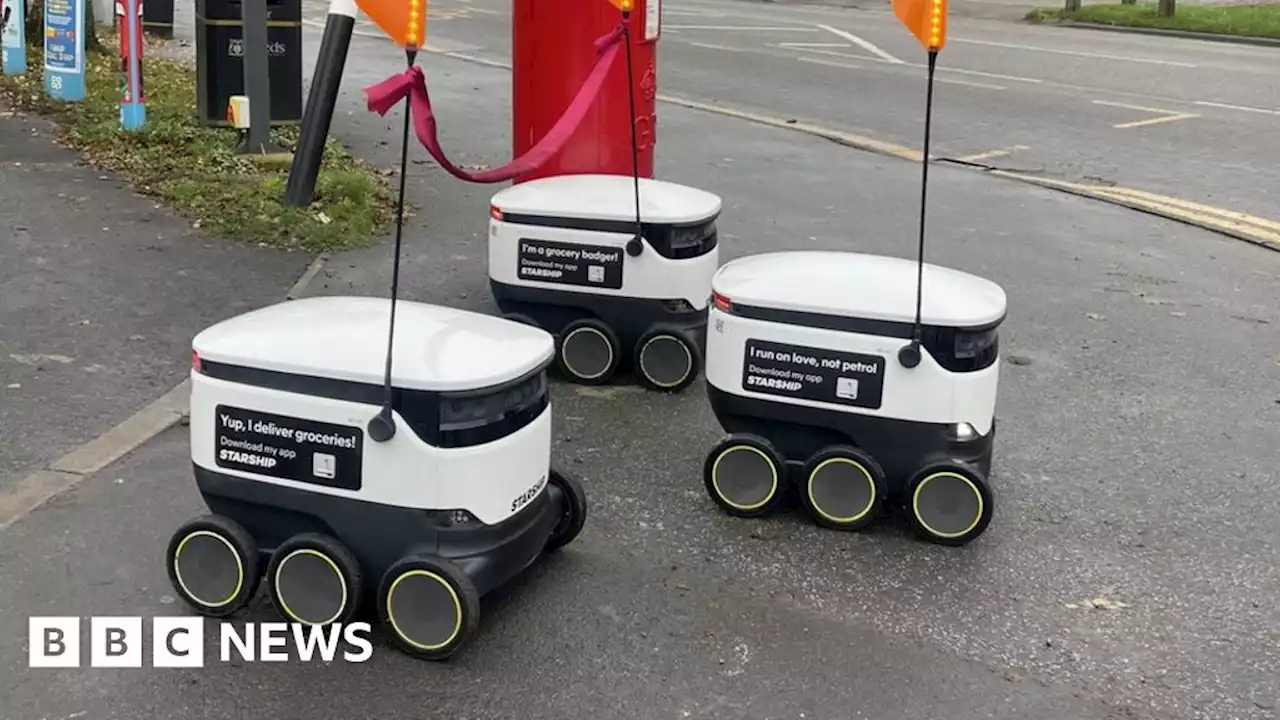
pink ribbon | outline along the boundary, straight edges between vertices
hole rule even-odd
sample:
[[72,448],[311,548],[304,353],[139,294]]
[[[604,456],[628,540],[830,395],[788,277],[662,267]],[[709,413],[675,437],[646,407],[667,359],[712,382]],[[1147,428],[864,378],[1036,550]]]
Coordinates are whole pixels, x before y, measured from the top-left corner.
[[594,43],[597,59],[590,73],[569,105],[547,134],[524,154],[503,166],[476,172],[469,172],[458,167],[448,159],[439,143],[437,126],[422,70],[417,65],[365,89],[368,110],[383,116],[402,99],[407,98],[416,136],[442,168],[457,178],[474,183],[499,183],[538,169],[560,151],[581,123],[596,99],[617,55],[624,31],[620,25]]

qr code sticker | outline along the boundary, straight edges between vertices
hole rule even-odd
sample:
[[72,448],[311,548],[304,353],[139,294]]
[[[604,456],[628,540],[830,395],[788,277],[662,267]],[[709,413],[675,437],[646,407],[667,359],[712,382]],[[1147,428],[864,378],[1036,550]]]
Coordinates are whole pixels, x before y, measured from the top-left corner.
[[859,382],[857,379],[841,377],[837,379],[836,388],[836,395],[841,398],[853,400],[857,399]]
[[588,266],[588,281],[595,283],[602,283],[605,278],[605,267],[597,265]]

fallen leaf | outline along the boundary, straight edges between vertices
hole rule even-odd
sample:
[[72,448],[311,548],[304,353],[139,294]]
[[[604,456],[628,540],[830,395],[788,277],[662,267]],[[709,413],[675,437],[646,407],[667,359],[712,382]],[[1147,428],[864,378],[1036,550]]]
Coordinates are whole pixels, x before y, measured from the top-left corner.
[[1101,314],[1095,313],[1089,312],[1091,313],[1086,313],[1086,317],[1091,320],[1100,321],[1106,319]]

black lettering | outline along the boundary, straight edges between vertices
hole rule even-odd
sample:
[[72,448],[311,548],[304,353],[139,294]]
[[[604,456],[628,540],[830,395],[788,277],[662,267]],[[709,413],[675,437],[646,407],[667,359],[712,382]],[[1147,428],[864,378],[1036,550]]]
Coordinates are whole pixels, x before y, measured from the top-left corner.
[[65,639],[63,631],[58,628],[45,628],[44,637],[45,656],[60,656],[66,652]]
[[165,640],[168,652],[173,656],[180,657],[184,657],[190,654],[190,650],[180,651],[174,646],[174,637],[180,634],[188,634],[188,630],[184,628],[175,628],[168,633]]
[[125,641],[126,635],[125,629],[117,628],[107,628],[106,633],[106,655],[110,657],[121,656],[127,652],[127,646]]

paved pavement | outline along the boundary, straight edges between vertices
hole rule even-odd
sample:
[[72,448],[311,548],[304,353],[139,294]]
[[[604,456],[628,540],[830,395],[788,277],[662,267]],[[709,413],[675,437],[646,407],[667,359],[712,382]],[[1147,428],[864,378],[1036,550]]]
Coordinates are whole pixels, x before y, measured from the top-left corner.
[[54,145],[52,128],[41,122],[6,115],[0,123],[0,365],[0,490],[110,428],[173,387],[189,370],[189,337],[203,326],[279,297],[310,260],[300,254],[276,254],[209,240],[110,177],[80,164],[76,154]]
[[[941,716],[952,718],[1217,720],[1274,718],[1280,692],[1277,544],[1276,445],[1280,256],[1264,249],[1123,209],[942,166],[933,175],[930,259],[991,277],[1007,287],[1012,309],[1001,343],[1017,362],[1004,365],[996,471],[997,517],[982,540],[961,550],[921,545],[895,522],[858,536],[819,531],[797,516],[750,523],[721,516],[700,489],[699,463],[719,434],[700,390],[666,398],[622,389],[554,388],[558,455],[585,477],[595,513],[579,543],[487,607],[482,637],[455,664],[419,666],[379,646],[368,665],[217,666],[203,670],[35,671],[25,669],[21,641],[26,614],[175,613],[159,553],[173,526],[198,511],[182,429],[176,429],[4,532],[0,566],[11,581],[0,585],[0,696],[5,718],[339,718],[428,714],[459,718],[821,718]],[[844,149],[815,138],[685,109],[663,107],[658,163],[662,176],[722,194],[724,259],[782,247],[842,248],[911,255],[917,165]],[[428,163],[419,148],[408,186],[420,209],[407,232],[405,296],[490,311],[484,266],[488,188],[459,184]],[[444,144],[458,162],[497,164],[507,157],[509,75],[500,69],[428,55],[427,64]],[[393,165],[400,119],[365,112],[359,89],[400,69],[401,58],[383,42],[356,39],[333,132],[372,162]],[[387,292],[391,258],[384,246],[335,257],[309,289],[320,294]],[[311,56],[320,34],[307,32]]]
[[[950,23],[948,43],[939,60],[933,152],[938,156],[1060,180],[1117,186],[1159,195],[1153,200],[1176,211],[1247,224],[1280,244],[1280,219],[1271,190],[1280,184],[1280,171],[1271,160],[1280,150],[1273,128],[1280,119],[1280,66],[1277,49],[1178,39],[1026,25],[956,16]],[[921,146],[926,55],[882,3],[864,2],[857,9],[741,2],[737,0],[667,0],[658,62],[660,93],[863,135],[916,150]],[[431,43],[471,55],[509,63],[511,34],[508,0],[444,0],[432,4]],[[313,20],[323,15],[325,2],[307,0]]]

